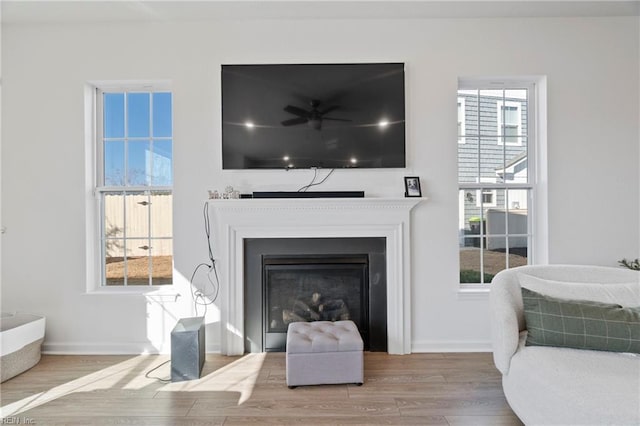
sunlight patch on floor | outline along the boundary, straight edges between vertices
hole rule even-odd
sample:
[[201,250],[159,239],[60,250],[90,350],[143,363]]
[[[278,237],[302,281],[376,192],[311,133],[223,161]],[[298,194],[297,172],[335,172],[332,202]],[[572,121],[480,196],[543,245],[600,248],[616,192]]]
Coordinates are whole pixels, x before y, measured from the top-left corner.
[[236,392],[240,394],[238,405],[242,404],[250,398],[260,373],[266,357],[267,353],[254,353],[248,354],[237,360],[210,373],[199,379],[168,384],[158,391],[163,392],[179,391],[186,392],[202,392],[206,391],[227,392]]
[[149,356],[138,356],[125,361],[55,387],[49,390],[0,407],[0,417],[14,416],[28,410],[65,396],[78,392],[89,392],[97,390],[113,388],[114,378],[121,380],[126,374],[139,367],[144,361],[148,361]]
[[267,353],[256,353],[246,355],[205,375],[200,379],[164,384],[156,378],[170,378],[170,362],[162,366],[147,378],[145,374],[164,361],[164,357],[140,355],[106,368],[17,401],[0,407],[0,418],[14,416],[60,398],[76,393],[84,393],[114,389],[124,389],[140,391],[147,389],[153,392],[232,392],[239,394],[238,406],[242,404],[250,398],[261,371]]

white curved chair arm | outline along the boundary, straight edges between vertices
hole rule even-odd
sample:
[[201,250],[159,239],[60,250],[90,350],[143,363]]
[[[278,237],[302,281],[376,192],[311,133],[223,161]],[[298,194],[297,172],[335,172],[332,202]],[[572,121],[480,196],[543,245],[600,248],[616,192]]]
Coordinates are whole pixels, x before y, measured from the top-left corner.
[[523,305],[517,273],[512,269],[499,272],[493,279],[491,283],[490,301],[491,323],[493,356],[495,365],[503,375],[508,374],[511,357],[515,354],[518,346],[520,333],[524,328]]
[[528,265],[501,271],[494,277],[491,283],[490,302],[493,355],[495,365],[503,375],[509,373],[510,360],[518,348],[520,333],[525,330],[525,325],[519,275],[524,274],[531,275],[542,279],[566,282],[607,284],[636,282],[640,286],[640,273],[628,269],[598,266],[578,265]]

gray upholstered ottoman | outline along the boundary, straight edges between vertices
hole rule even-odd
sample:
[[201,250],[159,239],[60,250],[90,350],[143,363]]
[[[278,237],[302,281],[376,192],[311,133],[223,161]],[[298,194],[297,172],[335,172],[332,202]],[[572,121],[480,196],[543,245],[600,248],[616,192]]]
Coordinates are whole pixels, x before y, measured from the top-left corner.
[[352,383],[363,384],[363,341],[355,324],[351,321],[317,321],[315,322],[298,322],[290,323],[288,328],[286,346],[286,375],[287,385],[291,388],[302,385]]

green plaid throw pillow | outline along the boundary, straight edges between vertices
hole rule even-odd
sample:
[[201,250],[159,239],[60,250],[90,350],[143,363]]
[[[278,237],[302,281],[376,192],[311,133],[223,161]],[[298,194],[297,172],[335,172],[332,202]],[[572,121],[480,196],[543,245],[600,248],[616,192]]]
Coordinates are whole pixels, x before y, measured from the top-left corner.
[[596,302],[561,299],[547,296],[522,287],[525,320],[528,333],[526,345],[565,347],[620,352],[629,352],[640,353],[640,307],[624,308],[619,305]]

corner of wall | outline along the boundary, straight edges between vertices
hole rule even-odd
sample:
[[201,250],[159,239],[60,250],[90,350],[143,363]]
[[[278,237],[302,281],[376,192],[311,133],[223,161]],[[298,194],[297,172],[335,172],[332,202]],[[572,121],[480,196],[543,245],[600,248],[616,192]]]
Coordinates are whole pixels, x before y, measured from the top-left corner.
[[537,106],[536,111],[537,114],[536,121],[537,128],[535,130],[537,139],[537,143],[535,155],[536,173],[535,193],[536,201],[535,205],[536,207],[534,227],[537,242],[534,248],[533,259],[536,264],[549,264],[549,224],[548,213],[549,209],[548,202],[548,163],[547,130],[548,119],[547,80],[547,76],[539,76],[536,84],[535,101]]

